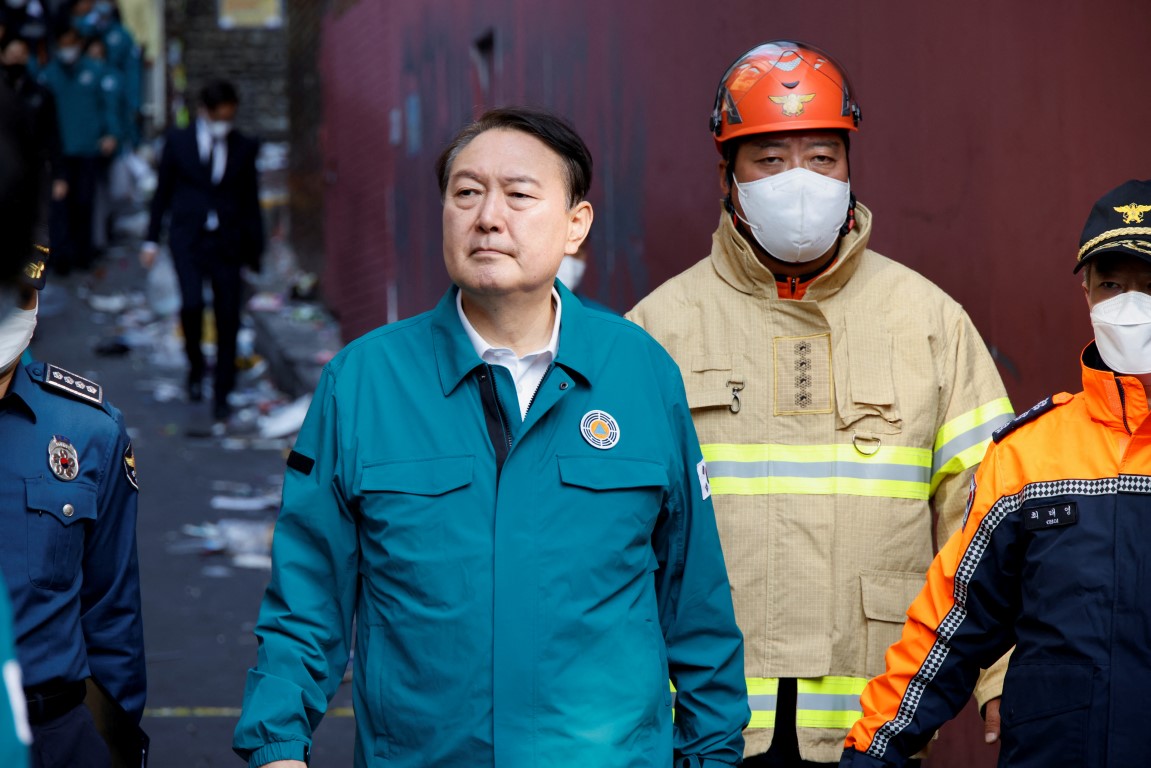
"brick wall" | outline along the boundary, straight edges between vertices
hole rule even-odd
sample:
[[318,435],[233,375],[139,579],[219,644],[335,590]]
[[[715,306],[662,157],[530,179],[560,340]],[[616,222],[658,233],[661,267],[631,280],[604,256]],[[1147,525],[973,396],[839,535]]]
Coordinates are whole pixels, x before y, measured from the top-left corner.
[[[217,21],[217,0],[164,0],[169,86],[169,107],[167,125],[175,120],[172,104],[178,104],[182,93],[185,102],[194,115],[198,91],[207,80],[223,77],[235,83],[240,93],[241,107],[237,120],[238,127],[267,141],[286,141],[288,134],[287,68],[286,34],[283,27],[268,29],[221,29]],[[181,71],[187,76],[185,86]]]

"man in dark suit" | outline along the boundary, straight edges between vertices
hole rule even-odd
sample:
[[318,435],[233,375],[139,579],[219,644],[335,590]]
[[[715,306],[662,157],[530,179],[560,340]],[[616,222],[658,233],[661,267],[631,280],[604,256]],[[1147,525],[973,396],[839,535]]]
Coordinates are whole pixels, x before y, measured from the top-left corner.
[[188,395],[191,401],[201,400],[205,363],[200,344],[204,311],[203,281],[211,281],[217,336],[217,354],[214,381],[214,418],[223,421],[231,414],[227,397],[234,387],[236,375],[236,344],[242,296],[241,266],[258,271],[264,242],[256,164],[259,142],[232,129],[239,102],[234,85],[222,80],[209,83],[200,93],[201,109],[193,125],[169,132],[160,161],[156,191],[152,203],[148,239],[141,252],[141,262],[148,268],[154,262],[165,217],[169,214],[169,243],[182,294],[181,319],[189,364]]

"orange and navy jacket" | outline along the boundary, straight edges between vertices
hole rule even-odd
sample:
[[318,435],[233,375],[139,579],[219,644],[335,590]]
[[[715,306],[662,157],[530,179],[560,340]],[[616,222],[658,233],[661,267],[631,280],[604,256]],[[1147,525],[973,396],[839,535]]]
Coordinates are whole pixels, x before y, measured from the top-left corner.
[[1003,689],[1000,766],[1128,766],[1148,764],[1146,712],[1151,698],[1151,425],[1146,394],[1138,379],[1109,372],[1092,343],[1082,353],[1083,392],[1050,397],[1000,430],[974,478],[963,526],[947,543],[930,566],[924,588],[909,609],[901,639],[887,650],[885,673],[870,681],[861,696],[863,714],[848,734],[841,766],[901,766],[969,701],[978,673],[1015,645]]

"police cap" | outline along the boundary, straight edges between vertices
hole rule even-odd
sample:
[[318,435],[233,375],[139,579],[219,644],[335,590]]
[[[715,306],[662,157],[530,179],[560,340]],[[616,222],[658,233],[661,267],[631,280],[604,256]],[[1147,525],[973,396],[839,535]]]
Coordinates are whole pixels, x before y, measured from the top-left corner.
[[1130,180],[1107,193],[1094,204],[1081,235],[1078,259],[1074,272],[1078,272],[1089,260],[1103,253],[1112,252],[1127,253],[1151,262],[1151,215],[1151,180],[1142,181]]

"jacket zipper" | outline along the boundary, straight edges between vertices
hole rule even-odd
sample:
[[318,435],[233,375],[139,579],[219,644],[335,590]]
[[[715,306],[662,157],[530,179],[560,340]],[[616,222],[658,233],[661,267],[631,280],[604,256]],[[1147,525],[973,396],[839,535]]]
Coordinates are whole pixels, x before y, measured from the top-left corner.
[[789,278],[789,282],[791,298],[795,297],[799,281],[798,278],[793,276]]
[[525,418],[531,407],[546,378],[554,366],[554,362],[548,365],[540,379],[533,393],[525,410]]
[[495,374],[490,364],[487,364],[488,374],[492,393],[503,429],[507,448],[510,449],[512,445],[512,436],[502,404],[499,397]]
[[1121,407],[1123,419],[1123,424],[1128,434],[1132,435],[1127,419],[1125,397],[1125,392],[1121,381],[1118,376],[1115,376],[1115,381],[1117,386]]

